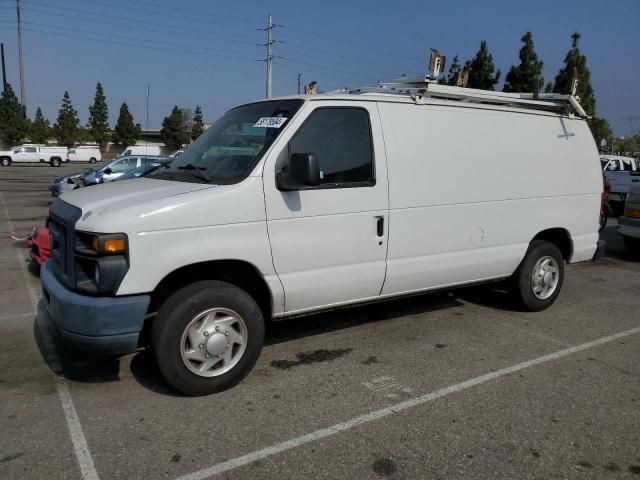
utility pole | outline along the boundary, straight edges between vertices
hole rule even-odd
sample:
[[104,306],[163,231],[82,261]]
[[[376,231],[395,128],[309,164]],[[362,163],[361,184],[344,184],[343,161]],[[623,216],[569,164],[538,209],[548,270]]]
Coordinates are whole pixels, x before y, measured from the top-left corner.
[[282,25],[277,25],[272,23],[272,17],[269,13],[267,27],[263,29],[257,29],[259,30],[267,32],[267,44],[259,44],[259,46],[263,46],[267,48],[267,57],[262,61],[265,61],[267,66],[266,79],[266,98],[271,98],[272,94],[272,62],[274,58],[281,58],[273,55],[272,50],[272,45],[277,42],[272,38],[272,31],[274,27],[282,27]]
[[302,74],[298,74],[297,79],[297,94],[299,95],[301,92],[301,80]]
[[4,43],[0,44],[0,52],[2,68],[3,89],[3,93],[6,89],[6,83],[7,85],[6,76],[5,62],[4,47]]
[[24,72],[23,51],[22,30],[22,26],[20,6],[20,0],[16,0],[17,14],[18,39],[19,57],[19,65],[20,87],[20,102],[22,106],[26,109],[26,97],[24,79]]

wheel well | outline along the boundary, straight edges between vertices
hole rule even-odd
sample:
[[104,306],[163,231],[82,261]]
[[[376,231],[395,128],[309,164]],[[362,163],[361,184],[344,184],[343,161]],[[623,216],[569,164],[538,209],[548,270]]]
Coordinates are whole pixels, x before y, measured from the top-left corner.
[[569,232],[563,228],[553,228],[545,230],[538,233],[532,240],[544,240],[554,244],[560,249],[564,260],[568,261],[571,257],[572,253],[572,241]]
[[254,298],[261,309],[266,320],[271,317],[272,309],[272,296],[268,286],[259,272],[253,265],[247,262],[238,260],[218,260],[193,264],[182,267],[168,274],[157,286],[152,293],[149,312],[155,312],[168,297],[183,287],[197,281],[208,280],[221,280],[232,284],[244,290]]

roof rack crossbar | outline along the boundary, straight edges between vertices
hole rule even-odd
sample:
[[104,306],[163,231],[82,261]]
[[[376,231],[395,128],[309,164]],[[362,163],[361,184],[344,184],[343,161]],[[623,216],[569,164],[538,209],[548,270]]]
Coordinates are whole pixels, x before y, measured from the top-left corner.
[[418,103],[424,103],[424,98],[439,98],[465,102],[504,105],[539,110],[559,112],[568,114],[574,113],[583,118],[589,118],[576,96],[553,93],[543,93],[535,95],[531,93],[509,93],[459,87],[438,84],[427,76],[425,79],[400,79],[393,82],[381,83],[376,87],[365,87],[348,91],[353,94],[375,94],[408,95]]

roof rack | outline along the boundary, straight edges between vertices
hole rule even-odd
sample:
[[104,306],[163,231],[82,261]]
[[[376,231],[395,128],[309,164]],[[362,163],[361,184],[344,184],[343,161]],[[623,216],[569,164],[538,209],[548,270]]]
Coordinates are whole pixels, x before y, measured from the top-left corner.
[[529,109],[556,112],[566,114],[574,113],[580,117],[589,118],[587,114],[579,102],[579,98],[574,95],[551,93],[534,94],[530,93],[511,93],[491,91],[438,84],[434,78],[429,76],[422,78],[403,78],[390,82],[384,82],[375,87],[364,87],[347,91],[352,94],[377,94],[408,95],[418,104],[423,104],[425,99],[432,98],[455,100],[463,102],[510,106]]

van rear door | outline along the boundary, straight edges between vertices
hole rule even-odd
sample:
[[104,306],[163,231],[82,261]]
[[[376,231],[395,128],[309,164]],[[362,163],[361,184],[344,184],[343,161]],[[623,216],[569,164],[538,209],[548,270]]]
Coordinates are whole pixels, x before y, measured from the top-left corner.
[[[307,103],[293,120],[286,135],[279,138],[267,162],[263,173],[268,227],[274,266],[285,290],[285,312],[290,313],[307,311],[379,296],[385,278],[388,229],[388,190],[385,154],[376,104],[372,102],[347,102],[313,101]],[[288,163],[290,155],[296,153],[314,153],[318,159],[321,172],[321,185],[296,191],[279,191],[276,184],[276,173]]]

